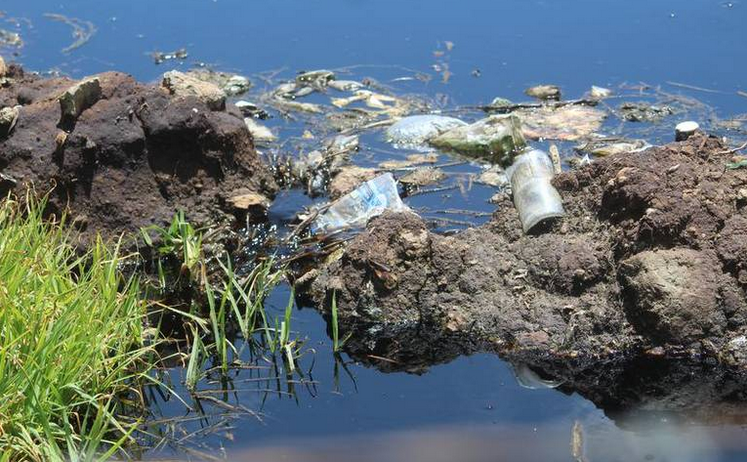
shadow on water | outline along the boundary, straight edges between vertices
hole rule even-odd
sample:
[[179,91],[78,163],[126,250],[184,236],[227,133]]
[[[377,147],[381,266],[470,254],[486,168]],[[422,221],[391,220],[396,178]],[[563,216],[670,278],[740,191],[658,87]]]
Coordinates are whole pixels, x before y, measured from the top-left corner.
[[[578,1],[571,4],[531,1],[418,2],[330,0],[326,2],[243,2],[223,0],[184,2],[113,1],[109,2],[8,0],[0,28],[22,34],[24,48],[9,48],[27,68],[80,76],[113,69],[126,71],[143,80],[154,80],[167,69],[207,65],[252,76],[256,86],[247,97],[258,97],[272,85],[303,69],[332,68],[349,78],[371,78],[400,95],[419,95],[429,108],[474,119],[483,115],[473,107],[489,103],[495,96],[524,101],[523,89],[542,82],[559,84],[569,97],[580,97],[593,84],[614,88],[619,96],[609,102],[611,111],[622,101],[663,102],[683,110],[660,125],[628,124],[613,116],[604,125],[605,133],[644,139],[654,144],[671,141],[673,122],[690,117],[721,136],[744,137],[745,87],[744,33],[747,5],[739,1],[645,2]],[[392,338],[373,354],[354,337],[339,355],[334,353],[325,319],[313,308],[301,304],[292,314],[292,330],[305,346],[292,372],[282,356],[246,347],[242,364],[221,375],[210,363],[195,393],[185,389],[183,365],[163,369],[161,378],[173,389],[153,388],[149,397],[154,416],[143,439],[152,447],[141,457],[246,460],[570,460],[733,461],[746,459],[744,377],[694,359],[673,363],[654,357],[615,360],[602,367],[538,358],[499,358],[460,338]],[[496,189],[471,181],[484,167],[440,153],[437,161],[447,177],[438,187],[408,195],[406,203],[430,220],[434,230],[447,233],[486,222],[495,206],[487,202]],[[263,149],[268,156],[306,152],[331,132],[303,118],[285,118],[276,113],[267,123],[288,143]],[[324,201],[293,189],[281,192],[269,212],[269,225],[256,232],[282,237],[300,209]],[[375,168],[384,160],[402,160],[410,152],[394,151],[376,130],[362,135],[356,165]],[[69,25],[44,18],[45,13],[67,14],[95,24],[97,32],[83,46],[61,53],[71,42]],[[290,290],[281,285],[268,299],[268,313],[282,318]],[[155,65],[151,52],[186,49],[189,56]],[[308,127],[319,129],[315,140],[303,139]],[[563,153],[573,157],[572,143],[560,144]],[[254,255],[248,250],[236,259],[252,262]]]

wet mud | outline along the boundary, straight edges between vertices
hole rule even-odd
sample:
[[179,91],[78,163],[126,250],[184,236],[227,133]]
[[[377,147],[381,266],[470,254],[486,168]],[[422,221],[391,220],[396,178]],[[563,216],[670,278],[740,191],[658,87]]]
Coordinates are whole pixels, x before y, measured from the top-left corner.
[[524,235],[509,195],[503,197],[489,224],[450,236],[434,234],[416,214],[386,214],[369,222],[367,230],[350,242],[341,258],[321,270],[310,291],[318,304],[328,310],[334,293],[341,325],[354,335],[345,349],[355,357],[384,370],[423,371],[429,366],[477,351],[496,351],[514,365],[523,364],[544,377],[560,383],[560,390],[580,393],[610,412],[650,407],[654,410],[704,414],[697,418],[738,413],[736,420],[744,417],[743,405],[726,414],[712,409],[713,402],[726,407],[743,400],[747,313],[744,290],[747,282],[747,248],[745,243],[747,170],[725,168],[734,155],[718,139],[701,133],[686,141],[605,158],[555,177],[554,182],[562,197],[567,216],[532,235]]
[[77,82],[67,78],[41,78],[11,64],[0,88],[0,106],[19,108],[18,120],[12,128],[0,138],[0,193],[14,192],[22,196],[29,185],[33,185],[37,193],[52,191],[49,198],[50,213],[66,211],[85,241],[98,232],[109,239],[154,224],[162,225],[169,222],[176,210],[183,210],[190,221],[198,225],[231,222],[247,213],[236,208],[231,198],[249,193],[261,193],[272,197],[277,187],[269,171],[260,161],[242,116],[234,106],[216,108],[197,97],[173,94],[158,84],[143,84],[122,73],[108,72],[95,76],[100,82],[100,97],[73,120],[62,117],[59,96]]

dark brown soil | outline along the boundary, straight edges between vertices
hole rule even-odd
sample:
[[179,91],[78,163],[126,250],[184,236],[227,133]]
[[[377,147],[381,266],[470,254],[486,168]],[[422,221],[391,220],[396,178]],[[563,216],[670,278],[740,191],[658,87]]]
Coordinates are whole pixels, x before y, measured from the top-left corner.
[[10,189],[21,194],[32,183],[39,194],[54,189],[50,197],[50,211],[57,213],[67,209],[85,240],[96,231],[111,238],[153,224],[166,224],[178,209],[184,210],[191,222],[203,224],[232,220],[235,212],[226,202],[230,197],[250,191],[272,195],[276,189],[275,182],[256,154],[251,137],[238,111],[233,107],[218,111],[210,110],[205,103],[193,97],[176,98],[158,86],[142,84],[125,74],[110,72],[98,75],[102,89],[102,98],[83,112],[74,124],[60,124],[61,110],[57,97],[75,82],[66,78],[47,79],[24,73],[18,66],[11,66],[8,84],[0,89],[0,107],[22,105],[17,125],[7,138],[0,139],[0,171],[3,175],[0,192],[5,195]]
[[747,314],[744,291],[747,280],[747,215],[742,197],[747,198],[747,170],[726,170],[731,157],[719,140],[701,134],[688,140],[634,154],[611,156],[555,178],[568,216],[537,235],[524,236],[512,203],[507,196],[487,225],[448,237],[431,233],[416,214],[388,214],[371,221],[366,231],[350,242],[342,258],[322,270],[311,290],[320,307],[328,307],[332,292],[336,292],[342,327],[357,332],[347,349],[358,358],[387,357],[386,369],[416,369],[472,351],[492,350],[509,357],[540,358],[596,364],[658,350],[665,356],[684,352],[740,365],[747,356],[736,350],[746,348]]

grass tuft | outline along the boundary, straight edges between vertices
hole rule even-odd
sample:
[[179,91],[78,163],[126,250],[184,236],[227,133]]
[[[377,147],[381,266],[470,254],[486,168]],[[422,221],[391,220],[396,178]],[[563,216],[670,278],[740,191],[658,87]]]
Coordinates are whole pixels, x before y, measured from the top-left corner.
[[138,422],[119,420],[123,398],[129,397],[128,402],[137,401],[139,387],[148,371],[154,348],[144,340],[144,322],[146,303],[140,298],[138,279],[124,278],[119,269],[124,257],[119,255],[118,245],[111,250],[98,238],[86,254],[78,254],[63,223],[44,221],[42,214],[44,204],[29,198],[24,208],[10,198],[0,203],[0,398],[0,448],[4,461],[91,460],[106,459],[123,449]]

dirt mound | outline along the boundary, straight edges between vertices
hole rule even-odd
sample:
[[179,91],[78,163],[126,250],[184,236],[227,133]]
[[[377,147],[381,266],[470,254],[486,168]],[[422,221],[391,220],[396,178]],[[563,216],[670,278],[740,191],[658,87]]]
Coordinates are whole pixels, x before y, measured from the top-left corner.
[[[713,358],[745,358],[733,349],[747,328],[744,288],[747,253],[743,230],[747,229],[747,218],[739,190],[747,185],[747,171],[725,169],[731,157],[719,140],[701,134],[689,140],[632,154],[613,156],[555,178],[568,215],[538,235],[523,235],[517,213],[507,196],[487,225],[448,237],[431,233],[418,216],[388,214],[371,221],[366,231],[350,242],[343,257],[322,271],[311,289],[319,304],[326,307],[335,291],[342,325],[359,333],[349,347],[356,356],[371,354],[388,357],[396,365],[400,358],[412,358],[419,349],[427,352],[427,362],[446,360],[461,352],[489,349],[510,356],[531,354],[535,357],[582,358],[589,364],[660,347],[665,352],[701,353]],[[442,339],[451,346],[434,355]]]
[[20,106],[17,122],[9,133],[0,138],[0,193],[5,194],[11,189],[21,193],[27,184],[33,184],[39,193],[55,187],[50,199],[51,211],[58,212],[68,208],[84,239],[96,231],[110,237],[156,223],[166,223],[177,209],[184,210],[191,221],[203,224],[232,219],[234,211],[227,200],[241,192],[251,191],[272,194],[276,189],[275,182],[256,154],[251,137],[238,111],[233,106],[223,110],[211,110],[207,102],[195,96],[173,95],[161,86],[140,84],[128,75],[112,72],[97,75],[101,92],[90,107],[87,103],[76,119],[62,118],[59,96],[77,82],[66,78],[47,79],[25,73],[18,66],[12,66],[5,84],[0,90],[0,106],[9,107]]

